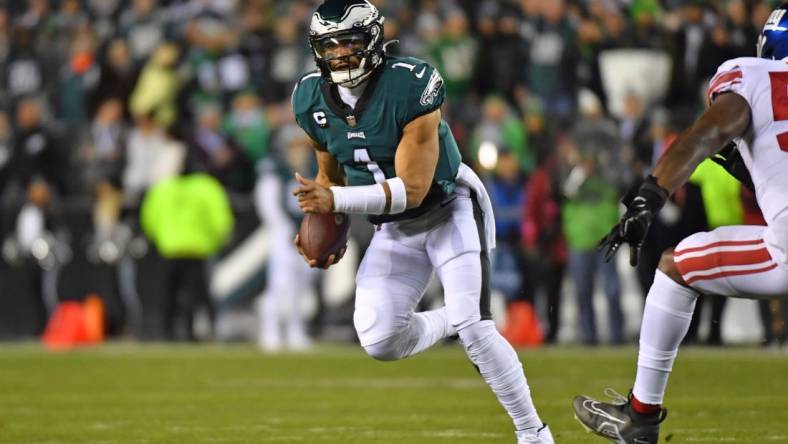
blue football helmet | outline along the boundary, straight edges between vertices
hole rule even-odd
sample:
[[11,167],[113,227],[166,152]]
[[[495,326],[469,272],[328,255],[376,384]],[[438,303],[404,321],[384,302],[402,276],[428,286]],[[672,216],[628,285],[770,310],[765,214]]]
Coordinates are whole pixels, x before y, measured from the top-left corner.
[[776,60],[781,60],[788,57],[788,13],[788,3],[781,5],[771,13],[758,39],[757,48],[757,57]]

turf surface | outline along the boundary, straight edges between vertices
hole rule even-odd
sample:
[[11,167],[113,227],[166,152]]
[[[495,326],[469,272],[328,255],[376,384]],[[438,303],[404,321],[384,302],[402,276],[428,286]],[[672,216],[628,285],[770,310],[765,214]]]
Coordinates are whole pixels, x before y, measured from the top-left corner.
[[[443,346],[402,362],[380,363],[369,358],[357,347],[325,347],[308,354],[263,355],[250,346],[117,344],[65,353],[48,353],[37,345],[0,345],[0,443],[343,443],[515,443],[508,418],[457,346]],[[666,399],[671,412],[663,428],[663,438],[672,435],[672,443],[788,443],[788,353],[775,353],[763,349],[684,349],[680,354]],[[584,432],[571,416],[570,401],[576,393],[600,395],[605,386],[624,391],[630,388],[635,348],[589,349],[560,347],[520,351],[541,417],[551,424],[557,443],[604,443]]]

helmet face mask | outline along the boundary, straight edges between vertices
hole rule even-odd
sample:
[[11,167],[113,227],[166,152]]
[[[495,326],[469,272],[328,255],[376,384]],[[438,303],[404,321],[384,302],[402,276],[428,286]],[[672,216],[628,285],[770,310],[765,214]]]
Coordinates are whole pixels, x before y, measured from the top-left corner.
[[365,0],[328,0],[320,6],[313,15],[310,25],[309,42],[316,62],[324,79],[330,83],[350,87],[357,86],[367,79],[375,68],[383,62],[383,18],[375,7]]

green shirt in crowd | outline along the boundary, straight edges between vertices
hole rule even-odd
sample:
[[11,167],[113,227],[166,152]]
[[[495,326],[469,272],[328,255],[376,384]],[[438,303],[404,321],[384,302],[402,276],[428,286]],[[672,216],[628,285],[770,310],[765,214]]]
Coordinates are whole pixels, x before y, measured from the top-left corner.
[[576,195],[564,201],[562,207],[562,220],[564,233],[569,249],[576,251],[585,251],[596,248],[600,239],[606,235],[613,226],[617,223],[619,215],[618,204],[618,192],[615,186],[609,183],[601,177],[592,175],[581,185]]

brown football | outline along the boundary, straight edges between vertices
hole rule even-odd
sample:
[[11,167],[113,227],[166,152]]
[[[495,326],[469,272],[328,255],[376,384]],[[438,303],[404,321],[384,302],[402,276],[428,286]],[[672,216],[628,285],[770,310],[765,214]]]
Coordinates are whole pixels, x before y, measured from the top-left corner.
[[307,213],[301,223],[299,231],[299,240],[302,249],[307,258],[317,260],[321,266],[329,256],[338,252],[345,246],[347,242],[350,223],[347,215],[342,213],[327,213],[321,214],[311,213]]

